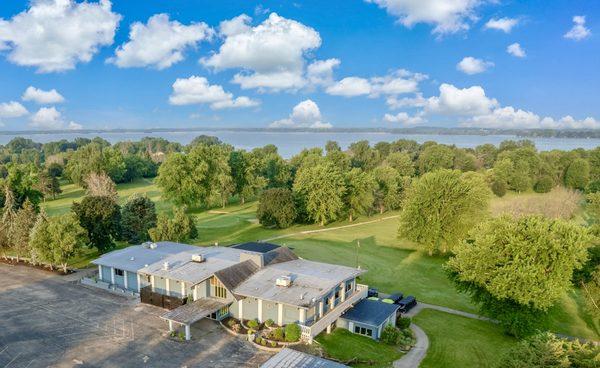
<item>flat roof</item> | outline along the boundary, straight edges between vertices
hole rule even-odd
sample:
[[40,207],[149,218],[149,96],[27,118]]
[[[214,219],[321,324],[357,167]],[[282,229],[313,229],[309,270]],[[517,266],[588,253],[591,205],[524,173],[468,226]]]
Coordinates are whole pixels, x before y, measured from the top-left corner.
[[390,315],[395,314],[399,307],[397,304],[391,304],[376,300],[363,299],[353,307],[344,313],[340,318],[374,326],[380,326]]
[[185,304],[168,312],[161,316],[162,319],[168,320],[187,325],[192,324],[202,319],[226,306],[232,302],[226,303],[221,300],[214,298],[201,298],[199,300]]
[[231,246],[234,248],[252,252],[260,253],[264,254],[276,249],[281,246],[274,244],[270,243],[256,242],[247,242]]
[[348,366],[333,361],[322,358],[302,352],[288,348],[284,348],[261,366],[261,368],[343,368]]
[[[246,297],[253,297],[285,304],[304,307],[308,307],[313,304],[312,299],[318,300],[329,293],[335,286],[346,280],[351,279],[365,272],[365,271],[349,267],[300,259],[270,265],[258,271],[235,288],[234,293]],[[292,280],[291,286],[287,287],[277,286],[275,281],[282,276],[289,276]]]

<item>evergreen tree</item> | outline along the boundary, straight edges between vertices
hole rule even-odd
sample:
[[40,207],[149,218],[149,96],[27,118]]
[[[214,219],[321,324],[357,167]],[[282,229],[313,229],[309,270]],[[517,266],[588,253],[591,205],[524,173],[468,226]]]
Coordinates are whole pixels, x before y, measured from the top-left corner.
[[13,225],[9,234],[9,239],[13,250],[17,256],[17,261],[21,257],[25,257],[30,256],[29,239],[30,233],[35,223],[37,215],[33,204],[27,199],[24,203],[22,208],[18,210],[13,220]]
[[131,196],[123,206],[121,216],[122,220],[123,238],[132,244],[138,244],[149,240],[148,230],[156,226],[157,218],[156,210],[154,202],[144,195],[134,194],[136,195]]

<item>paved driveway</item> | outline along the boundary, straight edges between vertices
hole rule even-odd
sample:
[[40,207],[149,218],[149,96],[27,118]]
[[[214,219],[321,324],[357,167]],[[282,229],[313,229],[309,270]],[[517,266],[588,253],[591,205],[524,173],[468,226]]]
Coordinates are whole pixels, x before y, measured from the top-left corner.
[[131,299],[71,282],[63,277],[21,266],[10,266],[0,263],[0,368],[33,367],[232,367],[257,367],[269,358],[268,354],[258,351],[249,344],[224,332],[215,322],[204,320],[191,327],[194,340],[188,342],[176,342],[166,338],[167,324],[158,317],[165,312],[158,308],[140,304]]

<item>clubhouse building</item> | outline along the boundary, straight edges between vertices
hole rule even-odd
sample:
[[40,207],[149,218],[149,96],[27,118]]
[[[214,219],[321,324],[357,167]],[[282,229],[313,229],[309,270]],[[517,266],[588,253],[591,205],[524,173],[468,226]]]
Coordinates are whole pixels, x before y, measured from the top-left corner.
[[[110,287],[139,293],[142,302],[160,306],[168,310],[162,317],[168,322],[171,331],[175,324],[184,326],[187,340],[191,338],[190,325],[204,318],[220,320],[230,316],[240,320],[256,320],[263,322],[270,319],[280,327],[294,322],[300,326],[303,340],[310,343],[316,335],[325,330],[329,333],[334,325],[377,339],[380,333],[382,324],[373,322],[373,315],[361,306],[361,313],[351,313],[354,306],[367,297],[368,286],[357,283],[357,277],[366,271],[360,269],[300,259],[289,248],[267,243],[245,243],[229,247],[202,247],[170,242],[147,243],[109,252],[92,262],[98,266],[98,278]],[[368,308],[378,315],[377,322],[395,324],[396,308],[370,303]],[[350,319],[343,318],[347,311]]]

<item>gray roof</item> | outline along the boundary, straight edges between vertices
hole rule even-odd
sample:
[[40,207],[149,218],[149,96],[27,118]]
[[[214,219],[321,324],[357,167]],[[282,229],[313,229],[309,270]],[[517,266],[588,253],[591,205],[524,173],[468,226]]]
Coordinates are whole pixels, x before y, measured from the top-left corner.
[[[352,279],[365,271],[349,267],[311,261],[300,259],[270,265],[258,271],[232,291],[236,294],[248,297],[254,297],[275,302],[302,307],[308,307],[313,304],[312,299],[318,300],[329,293],[333,288],[345,280]],[[290,276],[292,280],[292,285],[288,287],[276,286],[276,280],[282,276]]]
[[230,303],[225,303],[221,300],[214,298],[203,298],[196,301],[185,304],[162,315],[161,318],[183,324],[192,324],[202,319],[228,305]]
[[279,263],[290,261],[298,259],[298,256],[292,252],[289,248],[285,247],[280,247],[276,249],[267,253],[263,255],[264,265],[266,266]]
[[342,364],[318,357],[288,348],[285,348],[272,357],[260,367],[263,368],[343,368],[348,366]]
[[[232,290],[249,277],[253,274],[259,270],[259,266],[251,260],[247,260],[242,262],[221,270],[215,272],[215,276],[219,279],[228,290]],[[239,296],[235,295],[236,300],[240,300]]]
[[399,305],[386,303],[378,300],[363,299],[341,316],[341,318],[352,321],[367,324],[374,326],[380,326],[382,323],[399,309]]

